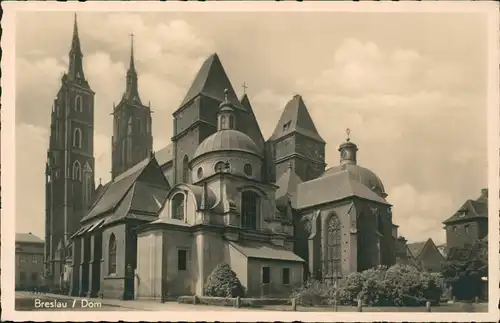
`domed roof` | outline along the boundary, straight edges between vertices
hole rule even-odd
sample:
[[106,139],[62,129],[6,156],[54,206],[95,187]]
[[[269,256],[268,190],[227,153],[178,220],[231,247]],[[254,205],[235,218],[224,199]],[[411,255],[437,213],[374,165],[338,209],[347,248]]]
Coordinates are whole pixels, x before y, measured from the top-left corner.
[[385,190],[382,182],[376,174],[370,170],[356,164],[343,164],[336,166],[332,167],[325,171],[322,177],[327,176],[344,171],[348,171],[351,178],[364,185],[376,192],[385,193]]
[[239,131],[231,129],[227,129],[223,130],[220,130],[215,133],[204,140],[197,148],[194,155],[193,159],[210,152],[219,151],[224,151],[228,150],[235,151],[245,152],[253,154],[260,156],[261,153],[258,148],[254,142],[250,137],[243,133]]

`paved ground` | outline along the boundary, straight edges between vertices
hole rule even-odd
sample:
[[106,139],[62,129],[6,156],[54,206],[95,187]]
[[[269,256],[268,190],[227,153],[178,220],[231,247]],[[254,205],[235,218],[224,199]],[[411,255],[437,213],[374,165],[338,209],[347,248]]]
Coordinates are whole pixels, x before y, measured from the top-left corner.
[[[21,311],[126,311],[224,311],[249,310],[244,308],[238,309],[231,307],[213,306],[180,304],[176,302],[169,302],[163,303],[151,301],[127,301],[107,299],[87,298],[73,297],[61,295],[47,294],[40,294],[36,295],[28,292],[16,292],[15,309]],[[487,312],[487,303],[476,304],[470,303],[456,303],[454,304],[444,304],[432,307],[431,312]],[[426,312],[425,307],[365,307],[362,312]],[[296,311],[321,312],[334,311],[333,307],[302,307],[298,306]],[[292,307],[289,305],[285,306],[266,306],[258,308],[253,308],[250,310],[284,311],[291,311]],[[340,306],[337,309],[338,312],[357,312],[356,307]]]

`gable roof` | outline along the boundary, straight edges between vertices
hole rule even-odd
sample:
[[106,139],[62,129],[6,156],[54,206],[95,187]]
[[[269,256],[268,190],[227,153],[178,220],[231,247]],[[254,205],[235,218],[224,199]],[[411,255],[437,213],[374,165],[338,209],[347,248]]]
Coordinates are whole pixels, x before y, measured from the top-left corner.
[[456,213],[442,223],[448,225],[458,222],[465,222],[480,218],[487,219],[488,217],[488,203],[487,199],[481,199],[476,200],[467,200],[459,209]]
[[243,106],[250,116],[252,122],[248,122],[246,131],[244,131],[255,143],[262,151],[265,141],[260,127],[256,117],[254,111],[247,94],[244,94],[240,101]]
[[224,90],[228,89],[228,100],[237,108],[244,109],[241,103],[238,99],[236,95],[229,79],[217,54],[218,53],[214,53],[205,60],[197,74],[192,84],[179,107],[181,108],[200,94],[213,98],[221,102],[225,100],[224,94],[225,96]]
[[[158,167],[159,176],[163,176],[155,157],[154,156],[145,159],[134,166],[125,172],[116,177],[113,181],[105,185],[102,193],[91,208],[87,215],[81,219],[81,223],[103,214],[114,211],[119,206],[126,206],[127,210],[131,210],[138,207],[142,212],[148,212],[148,207],[143,200],[150,202],[152,197],[157,190],[165,190],[165,188],[158,188],[147,183],[143,183],[137,182],[139,178],[149,166]],[[127,215],[126,211],[123,215]],[[168,187],[168,182],[165,180]]]
[[286,105],[284,109],[273,133],[269,140],[277,140],[291,133],[297,133],[316,140],[320,142],[325,143],[323,139],[319,134],[303,100],[300,95],[295,95]]
[[298,209],[305,208],[321,204],[340,200],[351,197],[357,197],[376,202],[381,204],[390,205],[387,201],[364,185],[355,180],[353,180],[349,174],[346,170],[326,176],[302,183],[297,186],[295,206]]
[[15,242],[18,243],[39,243],[41,244],[46,243],[42,239],[34,235],[30,232],[31,233],[16,233],[15,236]]
[[424,248],[424,247],[427,242],[427,241],[423,242],[408,243],[407,246],[412,255],[416,260]]

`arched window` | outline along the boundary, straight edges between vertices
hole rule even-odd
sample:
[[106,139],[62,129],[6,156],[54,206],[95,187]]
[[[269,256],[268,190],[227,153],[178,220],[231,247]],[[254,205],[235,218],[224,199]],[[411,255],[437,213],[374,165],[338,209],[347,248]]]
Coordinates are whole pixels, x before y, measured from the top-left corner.
[[73,147],[80,148],[82,148],[82,133],[80,129],[79,128],[75,128],[73,134]]
[[334,281],[341,276],[341,225],[339,217],[335,214],[331,214],[329,218],[327,223],[326,234],[326,253],[323,257],[325,261],[325,279]]
[[234,129],[234,116],[230,115],[229,118],[229,129]]
[[75,98],[75,110],[79,112],[82,112],[83,110],[83,100],[81,96],[79,95],[78,94]]
[[241,220],[241,224],[242,228],[251,229],[257,229],[258,225],[257,226],[258,218],[258,196],[256,192],[250,191],[246,191],[242,193],[242,203]]
[[178,193],[173,197],[172,202],[172,217],[173,219],[184,220],[185,216],[184,207],[185,202],[184,204],[185,199],[183,194],[182,193]]
[[77,160],[73,163],[72,172],[72,176],[73,180],[77,180],[80,181],[82,177],[81,172],[81,165],[79,161]]
[[116,247],[117,249],[116,239],[114,234],[111,234],[109,241],[108,252],[108,275],[115,274],[116,274]]
[[189,160],[187,155],[183,157],[182,172],[182,182],[184,183],[188,183],[189,181]]

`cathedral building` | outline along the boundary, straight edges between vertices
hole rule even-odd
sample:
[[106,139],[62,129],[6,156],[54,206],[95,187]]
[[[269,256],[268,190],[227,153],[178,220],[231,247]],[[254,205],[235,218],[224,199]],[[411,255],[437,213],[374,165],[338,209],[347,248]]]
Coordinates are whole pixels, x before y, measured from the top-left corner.
[[[138,89],[138,76],[134,62],[133,43],[123,98],[113,109],[112,180],[94,189],[92,137],[93,133],[93,94],[83,74],[81,49],[75,20],[70,66],[52,114],[52,130],[47,167],[47,248],[46,252],[47,268],[56,278],[58,274],[70,283],[70,294],[129,299],[137,298],[160,299],[182,295],[201,295],[209,275],[219,263],[226,262],[237,275],[249,296],[255,297],[285,294],[309,277],[336,282],[350,273],[381,265],[392,265],[396,260],[397,225],[393,224],[391,209],[383,183],[377,175],[358,163],[358,146],[348,137],[339,147],[339,164],[326,169],[325,156],[326,143],[317,130],[302,97],[296,94],[286,105],[274,131],[268,140],[264,139],[248,95],[238,98],[217,54],[210,55],[201,67],[186,95],[173,115],[173,134],[171,143],[157,152],[152,152],[151,107],[142,103]],[[61,131],[57,146],[54,131],[56,123]],[[57,107],[65,107],[58,114]]]

